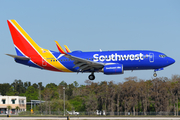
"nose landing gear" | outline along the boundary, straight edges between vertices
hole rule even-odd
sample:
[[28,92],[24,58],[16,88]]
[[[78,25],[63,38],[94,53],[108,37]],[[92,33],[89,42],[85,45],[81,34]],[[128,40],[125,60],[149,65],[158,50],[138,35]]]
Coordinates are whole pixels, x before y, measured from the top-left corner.
[[91,80],[94,80],[95,79],[94,72],[92,72],[89,76],[88,78]]
[[154,69],[154,73],[153,76],[156,77],[157,77],[157,75],[156,71],[160,71],[164,69],[165,68],[157,68],[159,69]]

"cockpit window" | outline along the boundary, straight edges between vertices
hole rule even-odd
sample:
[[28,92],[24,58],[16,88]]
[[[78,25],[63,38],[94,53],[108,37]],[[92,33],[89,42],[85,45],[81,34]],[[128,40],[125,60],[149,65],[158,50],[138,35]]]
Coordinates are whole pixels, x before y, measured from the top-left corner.
[[165,55],[159,55],[159,57],[164,58],[168,56]]

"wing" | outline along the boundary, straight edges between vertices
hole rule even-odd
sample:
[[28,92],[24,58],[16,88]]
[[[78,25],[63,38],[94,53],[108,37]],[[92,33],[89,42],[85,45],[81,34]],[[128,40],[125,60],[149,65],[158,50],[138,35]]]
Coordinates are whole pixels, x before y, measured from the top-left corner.
[[66,46],[65,45],[66,51],[69,53],[65,53],[64,51],[57,41],[55,41],[56,43],[56,45],[58,49],[61,54],[64,54],[64,56],[70,59],[76,61],[74,62],[75,66],[73,68],[79,67],[78,71],[84,72],[85,71],[92,71],[92,72],[97,70],[101,70],[104,66],[104,64],[102,63],[100,63],[89,60],[74,56],[69,54],[70,51],[68,47]]
[[76,61],[74,62],[75,66],[73,68],[79,67],[78,71],[79,71],[83,72],[89,70],[87,71],[92,71],[92,72],[97,70],[101,70],[104,66],[104,63],[100,63],[85,59],[74,56],[73,55],[65,54],[64,56],[70,59]]

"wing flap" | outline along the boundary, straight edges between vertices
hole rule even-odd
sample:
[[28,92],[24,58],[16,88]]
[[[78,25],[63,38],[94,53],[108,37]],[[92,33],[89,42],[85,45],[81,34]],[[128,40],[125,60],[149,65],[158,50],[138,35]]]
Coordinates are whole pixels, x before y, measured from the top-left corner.
[[93,61],[81,58],[68,54],[64,55],[64,56],[70,59],[76,61],[74,62],[75,66],[73,68],[79,67],[78,71],[79,70],[82,71],[82,72],[86,70],[96,70],[94,69],[98,70],[103,68],[104,67],[104,63],[95,62]]
[[89,65],[85,65],[80,67],[79,68],[78,70],[82,71],[84,69],[88,67],[89,67]]
[[81,62],[82,63],[76,63],[78,64],[74,63],[76,64],[73,68],[79,67],[85,64]]

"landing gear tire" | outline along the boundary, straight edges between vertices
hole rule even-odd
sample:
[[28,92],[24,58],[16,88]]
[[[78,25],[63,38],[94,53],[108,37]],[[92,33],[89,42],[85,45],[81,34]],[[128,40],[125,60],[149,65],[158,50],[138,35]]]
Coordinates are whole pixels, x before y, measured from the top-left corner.
[[157,77],[157,73],[154,73],[153,76],[156,77]]
[[89,80],[94,80],[95,78],[94,74],[90,74],[92,75],[89,75],[88,79],[89,77]]

